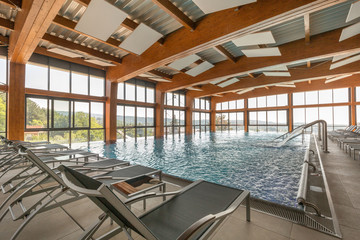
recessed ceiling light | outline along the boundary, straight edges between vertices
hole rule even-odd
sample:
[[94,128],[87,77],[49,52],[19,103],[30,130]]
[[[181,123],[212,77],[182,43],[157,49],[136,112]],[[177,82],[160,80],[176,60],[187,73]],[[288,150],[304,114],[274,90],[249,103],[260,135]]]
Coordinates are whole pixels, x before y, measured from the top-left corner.
[[281,54],[278,47],[271,47],[273,48],[268,48],[250,49],[242,50],[243,53],[248,57],[262,57],[277,56],[281,56]]
[[342,75],[335,77],[327,78],[327,81],[326,79],[325,84],[339,80],[345,78],[352,76],[352,74],[345,74],[347,75]]
[[360,60],[360,55],[356,55],[356,56],[351,57],[341,61],[339,61],[335,63],[331,64],[330,69],[330,70],[346,65]]
[[357,23],[352,25],[348,27],[342,29],[342,32],[339,41],[340,42],[347,39],[359,34],[360,32],[360,22]]
[[88,60],[84,60],[87,62],[102,66],[116,66],[115,64],[107,62],[102,61],[95,59],[86,59]]
[[206,14],[223,10],[240,6],[251,3],[256,2],[256,0],[228,0],[224,1],[214,0],[193,0],[194,3]]
[[128,14],[106,1],[102,0],[91,0],[89,4],[84,13],[75,27],[75,31],[76,30],[105,41],[112,35],[126,18]]
[[189,70],[185,72],[185,73],[194,77],[214,67],[214,65],[206,61],[204,61],[204,62]]
[[359,17],[360,17],[360,2],[358,1],[353,3],[352,3],[349,11],[347,17],[346,22],[349,22]]
[[140,55],[144,52],[149,48],[163,36],[163,35],[154,30],[146,25],[142,23],[118,46],[124,49],[137,54]]
[[251,34],[246,35],[234,40],[233,41],[234,44],[239,47],[240,46],[248,46],[264,44],[272,44],[276,43],[271,31],[265,31],[267,32],[262,32]]
[[231,78],[233,79],[230,79],[217,85],[218,86],[222,88],[226,87],[237,82],[239,82],[239,79],[235,78]]
[[183,58],[176,60],[167,66],[169,67],[177,70],[181,70],[190,65],[196,61],[200,59],[201,59],[198,55],[194,54]]
[[266,76],[270,76],[283,77],[291,77],[291,74],[288,72],[264,72],[262,73]]
[[82,57],[82,55],[66,50],[59,48],[50,48],[52,49],[47,49],[47,51],[61,55],[66,56],[72,58],[78,58]]

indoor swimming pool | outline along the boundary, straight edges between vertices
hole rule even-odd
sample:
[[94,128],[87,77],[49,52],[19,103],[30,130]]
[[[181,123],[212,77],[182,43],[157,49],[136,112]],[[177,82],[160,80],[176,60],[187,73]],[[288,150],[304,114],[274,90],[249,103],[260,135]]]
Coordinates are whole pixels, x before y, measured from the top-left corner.
[[306,147],[306,143],[302,143],[301,137],[295,138],[279,149],[272,140],[280,134],[268,133],[227,133],[217,133],[197,135],[190,137],[170,137],[166,139],[129,141],[108,145],[101,143],[92,143],[89,148],[92,152],[96,152],[106,157],[129,161],[133,164],[139,164],[159,169],[168,174],[191,180],[201,179],[237,188],[249,190],[254,197],[294,207],[297,207],[296,196]]

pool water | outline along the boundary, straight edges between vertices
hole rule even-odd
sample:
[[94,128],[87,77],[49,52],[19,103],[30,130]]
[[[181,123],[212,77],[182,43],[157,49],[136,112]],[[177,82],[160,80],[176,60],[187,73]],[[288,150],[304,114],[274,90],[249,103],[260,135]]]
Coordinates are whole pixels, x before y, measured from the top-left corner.
[[89,150],[98,153],[106,157],[129,161],[133,164],[139,164],[159,169],[168,174],[191,180],[201,179],[237,188],[249,190],[252,196],[293,207],[297,207],[296,198],[303,160],[306,148],[306,143],[302,143],[301,137],[295,138],[279,149],[271,140],[280,134],[268,133],[227,133],[211,133],[189,137],[185,136],[165,139],[129,141],[108,145],[101,143],[94,143],[89,146]]

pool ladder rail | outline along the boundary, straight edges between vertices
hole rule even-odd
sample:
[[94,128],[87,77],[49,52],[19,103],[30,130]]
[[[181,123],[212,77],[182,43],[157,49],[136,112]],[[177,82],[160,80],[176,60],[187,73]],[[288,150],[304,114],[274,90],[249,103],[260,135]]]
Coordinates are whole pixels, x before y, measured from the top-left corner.
[[310,123],[299,126],[291,131],[288,132],[274,139],[275,140],[282,139],[282,142],[279,143],[279,146],[283,146],[285,143],[301,134],[304,136],[305,130],[310,127],[314,125],[318,124],[318,138],[320,142],[322,139],[322,146],[323,152],[328,153],[329,153],[328,149],[327,136],[327,122],[324,120],[317,120]]

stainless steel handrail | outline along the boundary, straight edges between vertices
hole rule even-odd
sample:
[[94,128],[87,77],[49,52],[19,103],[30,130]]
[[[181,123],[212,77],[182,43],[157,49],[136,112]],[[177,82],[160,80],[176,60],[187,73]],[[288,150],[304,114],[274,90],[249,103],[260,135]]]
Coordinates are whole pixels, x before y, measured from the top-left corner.
[[304,131],[305,129],[316,124],[319,124],[318,131],[318,138],[321,142],[322,139],[322,146],[323,152],[328,153],[329,153],[328,149],[327,136],[327,122],[324,120],[317,120],[310,123],[304,125],[303,127]]

